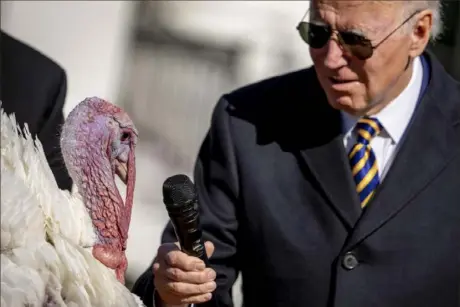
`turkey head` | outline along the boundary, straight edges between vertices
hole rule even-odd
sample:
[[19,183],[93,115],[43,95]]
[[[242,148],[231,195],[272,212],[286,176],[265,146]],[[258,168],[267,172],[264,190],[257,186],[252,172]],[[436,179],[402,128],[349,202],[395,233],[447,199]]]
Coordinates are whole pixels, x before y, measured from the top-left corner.
[[[82,196],[88,213],[91,219],[96,236],[96,241],[93,246],[92,251],[93,256],[108,268],[115,270],[117,279],[124,284],[124,276],[127,266],[125,251],[132,209],[135,180],[135,148],[137,141],[138,133],[133,123],[127,114],[120,108],[106,101],[96,97],[92,97],[80,102],[69,114],[63,126],[61,137],[61,149],[66,166],[79,191]],[[126,199],[123,201],[115,181],[115,176],[119,177],[126,186]]]

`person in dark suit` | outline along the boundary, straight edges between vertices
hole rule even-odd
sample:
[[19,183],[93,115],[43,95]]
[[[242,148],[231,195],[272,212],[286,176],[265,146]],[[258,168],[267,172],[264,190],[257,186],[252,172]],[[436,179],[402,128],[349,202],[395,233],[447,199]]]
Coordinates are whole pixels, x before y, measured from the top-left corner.
[[201,219],[211,265],[205,269],[202,262],[179,251],[171,224],[167,225],[155,261],[136,282],[132,290],[149,306],[176,306],[181,304],[206,302],[202,306],[233,307],[231,290],[238,273],[242,273],[244,307],[348,307],[352,306],[395,307],[427,306],[460,307],[460,84],[450,77],[435,57],[425,50],[431,34],[436,33],[438,1],[355,1],[313,0],[311,4],[309,22],[301,22],[298,28],[304,40],[309,44],[314,67],[275,77],[241,88],[223,96],[214,110],[210,129],[200,150],[194,176],[199,196]]
[[66,93],[66,73],[59,65],[46,56],[30,46],[1,30],[1,64],[0,87],[0,99],[5,113],[9,114],[14,113],[18,123],[22,125],[27,124],[31,134],[38,137],[42,144],[49,164],[59,187],[63,189],[71,190],[72,183],[62,158],[59,139],[61,127],[64,122],[63,110]]

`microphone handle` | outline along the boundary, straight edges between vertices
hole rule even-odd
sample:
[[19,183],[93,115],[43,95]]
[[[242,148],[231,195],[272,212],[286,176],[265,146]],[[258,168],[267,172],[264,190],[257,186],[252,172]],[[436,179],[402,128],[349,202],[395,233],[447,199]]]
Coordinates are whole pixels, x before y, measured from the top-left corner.
[[[196,257],[202,260],[206,267],[211,267],[206,252],[204,242],[202,238],[202,231],[198,211],[198,204],[196,200],[184,207],[179,211],[170,210],[168,213],[174,229],[177,238],[180,244],[181,250],[183,252],[190,256]],[[188,307],[197,307],[197,304],[189,304]],[[214,306],[218,307],[217,301]],[[214,296],[211,300],[211,303],[214,299]]]
[[198,204],[196,199],[179,210],[175,211],[171,209],[168,213],[174,229],[177,238],[180,244],[182,251],[187,254],[201,259],[208,268],[209,262],[202,237],[202,232],[198,210],[197,211]]
[[[197,257],[201,259],[205,264],[206,267],[210,267],[209,259],[208,258],[206,254],[204,243],[200,235],[198,240],[194,241],[193,240],[189,240],[188,242],[192,241],[191,244],[192,248],[186,248],[189,246],[180,244],[181,248],[181,251],[191,256]],[[218,303],[215,300],[214,295],[209,302],[214,302],[213,306],[218,307],[219,307]],[[197,307],[199,306],[193,303],[188,305],[188,307]],[[201,229],[199,232],[200,232],[201,235]]]

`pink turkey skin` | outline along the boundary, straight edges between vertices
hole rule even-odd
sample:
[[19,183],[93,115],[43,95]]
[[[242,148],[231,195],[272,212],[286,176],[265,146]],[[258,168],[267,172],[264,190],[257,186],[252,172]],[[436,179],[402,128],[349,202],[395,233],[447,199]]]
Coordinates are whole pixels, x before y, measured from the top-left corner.
[[[99,171],[103,168],[102,163],[98,163],[97,157],[93,155],[93,161],[82,172],[87,175],[81,179],[86,183],[87,188],[84,194],[86,205],[96,231],[97,237],[97,242],[93,249],[93,256],[106,266],[115,270],[117,278],[120,282],[124,283],[124,274],[127,268],[127,261],[125,253],[127,239],[132,206],[132,191],[130,191],[131,180],[134,176],[133,167],[128,167],[128,188],[126,205],[124,204],[113,179],[113,170],[105,172]],[[99,172],[95,174],[91,172],[92,168],[97,165]],[[111,174],[105,177],[104,174]],[[128,164],[133,163],[129,160]]]
[[[137,138],[137,131],[126,113],[121,109],[98,98],[88,98],[77,106],[69,115],[63,129],[61,141],[61,146],[66,165],[82,196],[88,212],[92,220],[97,237],[96,243],[93,247],[93,256],[108,268],[114,269],[118,280],[124,284],[124,276],[127,266],[127,261],[125,253],[126,243],[131,216],[134,188],[135,168],[134,149]],[[126,200],[124,204],[115,182],[115,165],[114,160],[124,154],[128,157],[126,162],[128,170]],[[125,141],[126,137],[121,137],[122,133],[127,133],[131,136]]]
[[92,251],[93,256],[106,266],[109,268],[114,269],[116,274],[116,278],[122,283],[124,284],[124,275],[127,268],[127,261],[126,257],[125,252],[116,247],[112,245],[104,245],[96,244],[93,248],[93,253]]

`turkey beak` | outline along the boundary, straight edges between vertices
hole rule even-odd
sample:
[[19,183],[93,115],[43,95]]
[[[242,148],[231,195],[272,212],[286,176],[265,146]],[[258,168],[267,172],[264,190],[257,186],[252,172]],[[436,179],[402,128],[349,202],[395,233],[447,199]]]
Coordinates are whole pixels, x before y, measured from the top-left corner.
[[115,160],[116,162],[116,166],[115,171],[117,175],[126,186],[127,184],[127,176],[128,170],[127,163],[125,162],[120,162],[119,160]]

